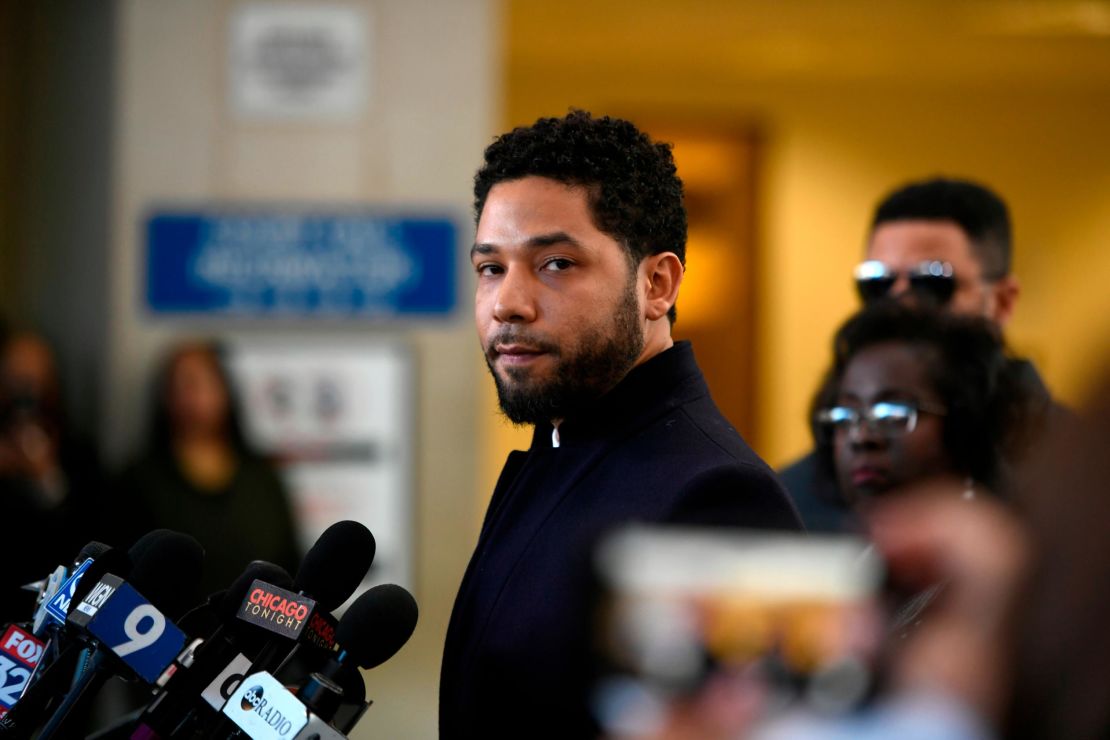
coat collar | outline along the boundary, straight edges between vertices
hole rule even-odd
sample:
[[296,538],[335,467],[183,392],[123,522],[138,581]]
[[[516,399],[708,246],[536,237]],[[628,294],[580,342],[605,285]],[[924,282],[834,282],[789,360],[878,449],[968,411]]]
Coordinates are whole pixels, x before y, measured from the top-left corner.
[[[614,431],[630,426],[638,426],[677,406],[708,393],[708,389],[695,360],[692,347],[688,341],[680,341],[634,368],[612,389],[588,406],[575,411],[559,424],[560,448],[611,436]],[[532,443],[533,450],[550,448],[553,427],[549,422],[535,425]],[[665,397],[666,403],[654,402]]]

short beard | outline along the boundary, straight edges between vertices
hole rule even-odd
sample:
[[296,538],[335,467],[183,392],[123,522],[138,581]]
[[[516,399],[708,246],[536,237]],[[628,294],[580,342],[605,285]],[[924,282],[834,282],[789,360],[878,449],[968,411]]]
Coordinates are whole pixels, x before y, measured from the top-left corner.
[[[576,345],[567,349],[544,344],[544,349],[557,355],[551,379],[541,383],[528,383],[525,373],[520,373],[516,383],[508,383],[500,377],[487,356],[487,365],[494,379],[502,412],[513,423],[519,425],[537,424],[567,418],[599,398],[619,383],[635,364],[643,350],[645,342],[643,332],[639,325],[639,312],[634,279],[630,279],[616,308],[608,333],[593,327],[581,334]],[[514,370],[510,369],[507,374],[512,378]]]

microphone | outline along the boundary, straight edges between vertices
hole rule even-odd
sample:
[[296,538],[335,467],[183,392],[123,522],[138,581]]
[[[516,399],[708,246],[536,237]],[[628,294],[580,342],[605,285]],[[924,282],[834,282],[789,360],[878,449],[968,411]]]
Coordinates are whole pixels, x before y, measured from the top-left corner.
[[46,608],[58,601],[68,608],[68,597],[84,569],[91,565],[92,559],[107,550],[108,546],[95,542],[89,542],[78,554],[74,562],[78,569],[71,575],[66,565],[60,565],[43,581],[38,585],[39,594],[29,630],[24,624],[11,624],[0,640],[0,655],[6,656],[7,662],[0,660],[4,680],[0,682],[0,718],[4,717],[30,684],[42,666],[50,664],[58,651],[57,641],[52,639],[64,617],[60,620]]
[[[395,655],[411,637],[418,621],[419,612],[417,602],[407,590],[395,584],[383,584],[369,589],[355,600],[340,621],[337,633],[340,652],[318,672],[310,675],[309,681],[318,676],[335,681],[345,688],[340,702],[347,708],[354,705],[350,715],[338,723],[344,732],[349,732],[369,705],[364,703],[365,688],[360,674],[355,667],[367,670],[377,667]],[[330,722],[337,716],[340,710],[339,706],[325,718]]]
[[[252,664],[251,671],[268,670],[276,664],[275,673],[296,657],[302,644],[330,650],[334,645],[335,620],[330,614],[350,597],[365,578],[375,555],[375,540],[369,529],[357,522],[345,520],[333,524],[325,530],[305,555],[293,584],[294,594],[277,594],[277,597],[286,599],[286,606],[298,596],[304,596],[316,602],[305,616],[309,629],[295,634],[283,633],[298,640],[281,660],[276,660],[283,641],[271,641]],[[250,618],[242,613],[242,618]]]
[[[168,530],[156,530],[141,538],[129,551],[133,563],[129,582],[112,573],[106,573],[68,613],[67,624],[83,631],[89,638],[89,659],[39,736],[43,739],[72,736],[72,725],[108,678],[115,672],[136,676],[153,684],[184,647],[185,636],[171,620],[180,616],[190,605],[199,585],[203,549],[193,537]],[[86,576],[77,591],[88,581]]]
[[[357,522],[347,520],[334,523],[325,530],[304,556],[290,592],[272,588],[272,584],[259,584],[260,592],[252,591],[239,614],[242,618],[276,633],[254,659],[245,673],[249,676],[267,675],[280,687],[273,674],[288,666],[301,655],[301,646],[306,645],[314,652],[327,654],[334,646],[335,619],[328,613],[346,601],[362,582],[373,560],[376,547],[373,535],[365,526]],[[218,719],[215,725],[206,729],[213,737],[233,731],[231,719],[225,716]],[[234,694],[224,706],[224,713],[237,700]],[[279,653],[288,646],[291,639],[295,640],[283,657]],[[272,696],[280,696],[272,686],[269,691]],[[264,694],[266,685],[260,684]],[[286,620],[293,616],[292,624]]]
[[43,623],[47,615],[44,609],[46,603],[53,599],[69,575],[69,568],[65,565],[59,565],[50,573],[46,579],[36,584],[28,584],[38,591],[35,603],[35,607],[31,621],[32,631],[39,631],[44,627]]
[[139,589],[171,619],[176,620],[200,600],[200,580],[203,567],[204,549],[196,539],[188,535],[167,529],[156,529],[143,536],[127,551],[134,564],[128,580]]
[[417,602],[407,590],[397,584],[383,584],[369,589],[354,602],[340,621],[336,637],[342,649],[337,661],[341,663],[349,661],[363,669],[371,669],[383,663],[397,653],[409,639],[415,630],[419,614]]
[[294,584],[294,590],[310,595],[327,611],[333,611],[343,604],[359,586],[369,570],[376,553],[375,539],[369,529],[360,523],[349,520],[335,522],[325,530],[305,555],[299,568]]
[[76,629],[68,628],[64,621],[71,604],[81,602],[93,585],[110,572],[128,574],[133,566],[127,553],[108,547],[87,564],[88,557],[60,588],[58,593],[46,608],[62,613],[62,621],[51,628],[51,637],[39,662],[14,706],[0,720],[0,738],[27,738],[42,718],[46,716],[61,695],[67,690],[84,645],[83,639]]
[[73,568],[66,579],[48,596],[45,591],[33,618],[33,630],[37,636],[42,637],[48,630],[52,631],[63,624],[77,586],[87,569],[112,548],[105,544],[92,540],[84,546],[73,561]]
[[199,715],[215,715],[235,689],[249,668],[251,659],[261,648],[264,634],[250,623],[236,618],[236,614],[247,599],[252,588],[258,580],[290,586],[293,580],[283,568],[264,561],[253,561],[216,602],[213,611],[222,624],[206,639],[194,641],[167,670],[159,680],[162,689],[139,717],[135,732],[135,737],[166,737],[176,734],[197,721]]
[[33,672],[39,664],[45,652],[45,643],[32,633],[12,623],[0,639],[0,674],[4,679],[0,684],[0,718],[4,717],[15,704],[20,694],[26,686]]
[[[361,678],[355,669],[350,672],[357,678],[358,690],[347,696],[343,683],[350,684],[343,672],[355,666],[371,669],[389,659],[400,649],[413,633],[418,617],[416,601],[405,589],[392,584],[374,587],[357,598],[340,621],[337,631],[343,651],[323,671],[311,673],[294,694],[268,672],[254,673],[245,678],[223,707],[222,714],[236,727],[254,740],[266,738],[343,738],[342,733],[331,724],[342,703],[353,701],[359,705],[354,720],[350,721],[346,731],[350,730],[365,709]],[[231,731],[218,737],[235,735]]]

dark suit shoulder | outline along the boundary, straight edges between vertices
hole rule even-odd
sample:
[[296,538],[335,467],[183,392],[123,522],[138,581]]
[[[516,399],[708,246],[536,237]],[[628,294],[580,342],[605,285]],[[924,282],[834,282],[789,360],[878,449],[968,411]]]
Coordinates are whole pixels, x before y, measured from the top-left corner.
[[817,460],[815,451],[810,452],[777,471],[783,483],[790,492],[797,490],[813,488],[818,474]]
[[664,520],[677,523],[794,529],[800,529],[800,522],[787,494],[771,469],[747,444],[707,397],[703,402],[685,403],[662,417],[639,435],[636,444],[652,474],[661,476],[660,484],[670,489],[670,506]]
[[820,465],[815,452],[811,452],[779,471],[779,475],[800,515],[801,519],[807,530],[814,532],[830,533],[853,532],[858,530],[859,526],[851,509],[840,495],[836,480]]
[[758,468],[772,474],[770,467],[751,448],[735,428],[720,412],[710,397],[706,395],[693,401],[680,405],[676,410],[697,434],[687,437],[686,443],[704,448],[705,454],[712,456],[711,450],[717,450],[722,458]]
[[665,520],[670,523],[716,526],[797,530],[802,528],[798,515],[784,490],[775,477],[763,468],[744,464],[731,464],[706,468],[684,481],[674,500],[674,506]]

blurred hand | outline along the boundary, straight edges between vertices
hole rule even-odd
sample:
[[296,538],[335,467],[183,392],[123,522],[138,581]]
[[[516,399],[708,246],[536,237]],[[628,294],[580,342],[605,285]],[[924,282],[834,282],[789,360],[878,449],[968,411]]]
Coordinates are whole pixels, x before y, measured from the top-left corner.
[[982,497],[970,501],[963,497],[965,486],[958,481],[937,481],[882,499],[869,512],[868,520],[875,545],[885,557],[896,585],[918,590],[939,583],[944,585],[923,616],[922,622],[896,654],[893,669],[894,688],[909,691],[942,692],[959,697],[990,718],[998,716],[1007,694],[1009,672],[1006,661],[1010,624],[1030,555],[1028,537],[1014,515],[999,503]]
[[43,426],[30,420],[21,420],[9,425],[0,438],[0,476],[23,483],[21,490],[33,500],[36,506],[50,508],[57,506],[65,499],[68,486],[61,465],[57,441]]

